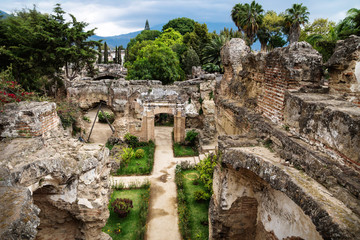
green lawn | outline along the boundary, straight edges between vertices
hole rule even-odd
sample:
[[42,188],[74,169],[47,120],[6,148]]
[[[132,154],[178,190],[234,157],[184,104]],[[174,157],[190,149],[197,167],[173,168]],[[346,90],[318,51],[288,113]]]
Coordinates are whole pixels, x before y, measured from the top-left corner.
[[174,156],[177,157],[183,157],[194,156],[198,156],[198,152],[196,151],[192,148],[188,146],[181,145],[180,143],[175,143],[173,144]]
[[[114,240],[118,239],[135,240],[144,238],[146,227],[145,228],[146,221],[148,204],[149,190],[147,189],[131,189],[129,190],[119,190],[121,191],[114,190],[110,202],[117,198],[130,198],[133,202],[133,207],[134,207],[126,218],[120,218],[114,213],[110,210],[110,216],[107,223],[103,229],[103,231],[111,236]],[[118,234],[114,233],[118,226],[119,223],[121,227],[121,232]],[[144,208],[144,204],[147,205],[145,210]]]
[[199,202],[195,201],[194,197],[194,193],[201,190],[206,191],[206,190],[202,183],[198,180],[196,181],[200,184],[196,185],[193,184],[194,180],[198,178],[199,174],[196,170],[183,170],[181,175],[182,177],[183,187],[186,201],[185,202],[188,210],[189,228],[191,239],[208,239],[208,230],[209,232],[208,223],[208,215],[209,201]]
[[134,153],[137,149],[143,149],[145,153],[144,157],[139,159],[137,159],[134,157],[132,158],[127,166],[121,167],[117,170],[117,174],[115,175],[143,175],[150,174],[152,170],[154,159],[155,144],[150,144],[147,146],[139,147],[134,149]]

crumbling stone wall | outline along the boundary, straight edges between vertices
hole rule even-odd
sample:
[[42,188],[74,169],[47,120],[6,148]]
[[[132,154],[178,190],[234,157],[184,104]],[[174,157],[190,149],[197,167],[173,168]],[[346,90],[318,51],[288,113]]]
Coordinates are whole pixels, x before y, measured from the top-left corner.
[[54,129],[58,128],[60,124],[60,120],[56,112],[56,104],[48,102],[22,102],[18,103],[7,104],[6,111],[2,115],[0,119],[0,137],[28,137],[39,136],[45,133]]
[[[0,239],[31,239],[49,237],[60,239],[111,239],[101,229],[105,224],[109,215],[107,206],[110,193],[107,179],[110,171],[108,164],[108,149],[95,144],[85,144],[66,136],[61,126],[46,132],[42,136],[27,138],[5,138],[0,141],[0,192],[0,205],[3,211],[0,229]],[[5,105],[5,112],[11,116],[22,115],[21,111],[12,105],[7,109],[8,105]],[[33,109],[27,109],[28,113],[34,111],[45,104],[41,103],[32,103]],[[21,109],[22,105],[16,105]],[[67,228],[71,225],[71,229]]]
[[340,95],[345,99],[355,104],[360,107],[360,37],[353,35],[348,38],[337,42],[334,54],[331,57],[325,65],[328,69],[329,77],[329,84],[330,92],[335,94]]
[[[222,50],[225,73],[222,80],[217,84],[216,101],[216,125],[219,135],[233,135],[219,137],[219,148],[222,158],[222,163],[215,173],[214,184],[214,193],[209,214],[211,222],[212,239],[221,239],[238,234],[246,230],[235,220],[248,219],[253,221],[242,226],[252,226],[251,233],[259,239],[287,239],[291,238],[312,239],[322,238],[327,239],[359,239],[360,199],[360,185],[359,154],[357,150],[360,146],[360,109],[345,98],[329,93],[326,83],[321,77],[322,67],[320,55],[306,43],[296,43],[284,48],[265,54],[252,54],[241,40],[231,40]],[[260,206],[272,202],[279,204],[272,212],[269,219],[283,219],[279,229],[261,213]],[[300,217],[315,235],[311,237],[306,235],[306,231],[291,227],[291,223]],[[249,213],[257,210],[256,227],[252,225],[255,218],[247,217],[245,212],[237,211],[251,201]],[[287,209],[281,209],[284,204],[290,206],[300,213],[297,217],[289,215],[285,218],[280,214]],[[256,193],[271,192],[269,199],[262,198]],[[233,186],[230,191],[228,185]]]

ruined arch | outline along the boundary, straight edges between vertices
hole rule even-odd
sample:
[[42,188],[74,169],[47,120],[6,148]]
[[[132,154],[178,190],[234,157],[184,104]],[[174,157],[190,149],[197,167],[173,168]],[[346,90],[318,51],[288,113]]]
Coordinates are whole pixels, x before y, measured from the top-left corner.
[[123,75],[118,73],[112,72],[102,72],[104,73],[100,73],[94,76],[94,80],[112,79],[118,79],[122,77],[123,77]]
[[145,104],[144,105],[144,113],[142,121],[143,130],[145,134],[144,134],[147,141],[155,139],[155,126],[154,119],[156,114],[165,113],[174,115],[174,142],[183,142],[185,139],[185,110],[183,104],[175,103],[161,102],[163,103],[155,102],[150,102]]

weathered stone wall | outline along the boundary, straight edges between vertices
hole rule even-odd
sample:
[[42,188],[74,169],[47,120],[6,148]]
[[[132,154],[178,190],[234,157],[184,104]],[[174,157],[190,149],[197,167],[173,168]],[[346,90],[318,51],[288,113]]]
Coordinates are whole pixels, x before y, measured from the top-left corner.
[[216,169],[214,175],[214,194],[210,206],[210,232],[212,239],[284,239],[294,237],[302,239],[358,239],[360,231],[359,225],[360,221],[359,215],[354,212],[328,190],[303,171],[295,168],[286,161],[264,147],[257,146],[256,141],[245,137],[220,137],[219,149],[222,153],[222,165]]
[[100,102],[104,102],[116,113],[116,119],[114,123],[117,137],[121,137],[127,132],[137,136],[143,141],[147,141],[154,138],[154,118],[156,114],[163,113],[171,114],[174,116],[175,128],[174,132],[176,141],[183,141],[185,136],[185,127],[200,128],[203,130],[203,138],[205,142],[210,142],[216,134],[214,117],[215,115],[214,107],[213,95],[215,91],[215,80],[206,81],[202,80],[194,80],[182,82],[178,82],[173,85],[167,85],[163,86],[160,81],[149,81],[139,80],[135,81],[115,80],[99,80],[97,81],[81,81],[75,82],[68,90],[68,99],[79,104],[80,108],[87,109],[94,107]]
[[18,103],[6,104],[6,111],[2,115],[0,119],[0,137],[28,137],[39,136],[51,130],[58,128],[60,124],[60,120],[56,112],[56,104],[47,102],[22,102]]
[[325,65],[328,67],[329,75],[329,84],[330,92],[332,93],[341,95],[345,99],[355,104],[360,108],[360,37],[352,35],[347,39],[338,41],[334,53]]
[[[212,239],[236,238],[247,239],[240,237],[245,232],[251,233],[252,239],[287,239],[299,237],[305,239],[359,239],[360,187],[359,154],[357,150],[360,146],[360,109],[345,98],[328,92],[321,75],[322,67],[320,55],[306,43],[299,43],[265,54],[252,54],[240,39],[229,42],[222,50],[225,72],[222,80],[217,84],[216,101],[216,127],[219,135],[233,135],[219,138],[219,149],[222,153],[222,165],[215,173],[213,198],[211,202],[210,214]],[[292,224],[300,219],[306,228]],[[291,213],[286,210],[288,206],[295,211]],[[273,218],[277,220],[280,224],[274,224]],[[271,153],[265,147],[270,148]]]
[[[40,137],[24,138],[5,138],[0,141],[0,189],[2,193],[0,197],[0,204],[6,214],[2,216],[0,230],[0,239],[32,239],[36,237],[49,236],[59,239],[110,239],[110,237],[101,231],[107,220],[109,213],[107,206],[110,193],[107,179],[110,171],[108,164],[108,149],[95,144],[85,144],[65,136],[61,126],[45,133]],[[11,116],[23,113],[10,105],[11,109],[5,108],[5,112],[9,111]],[[33,112],[44,104],[40,103],[32,103],[33,109],[29,108],[27,112]]]

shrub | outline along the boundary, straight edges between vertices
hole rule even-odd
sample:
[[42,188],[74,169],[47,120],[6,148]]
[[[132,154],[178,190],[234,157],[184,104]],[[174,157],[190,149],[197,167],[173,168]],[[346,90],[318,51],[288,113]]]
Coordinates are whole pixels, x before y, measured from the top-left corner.
[[105,120],[105,115],[108,120],[111,125],[113,123],[115,119],[115,115],[112,113],[104,112],[104,114],[100,111],[98,115],[99,121],[101,123],[107,123],[106,118]]
[[196,130],[190,130],[192,131],[188,131],[186,134],[186,137],[185,140],[190,143],[188,144],[191,146],[195,146],[196,142],[198,139],[198,132],[194,131]]
[[197,164],[196,169],[200,174],[200,181],[202,181],[203,182],[205,187],[212,193],[213,174],[215,166],[216,166],[217,162],[217,156],[215,155],[208,155],[207,157],[202,160]]
[[123,198],[116,198],[111,204],[111,210],[118,215],[119,218],[125,218],[130,212],[130,208],[133,208],[133,203],[131,199]]
[[144,157],[145,153],[143,149],[140,149],[136,150],[135,154],[135,158],[139,159]]
[[91,122],[90,118],[86,116],[83,116],[83,120],[89,123]]
[[134,156],[134,152],[132,148],[123,148],[122,151],[123,149],[123,153],[121,155],[122,161],[122,165],[127,165],[133,157]]
[[63,128],[65,129],[68,127],[72,127],[75,122],[79,115],[80,117],[80,109],[74,104],[73,103],[64,101],[65,102],[57,102],[57,113],[61,120]]
[[198,202],[206,201],[210,199],[210,194],[202,190],[198,191],[197,190],[194,194],[194,199]]
[[128,145],[129,147],[136,148],[138,146],[139,142],[138,136],[137,138],[136,136],[129,134],[131,133],[126,133],[124,137],[125,141]]

